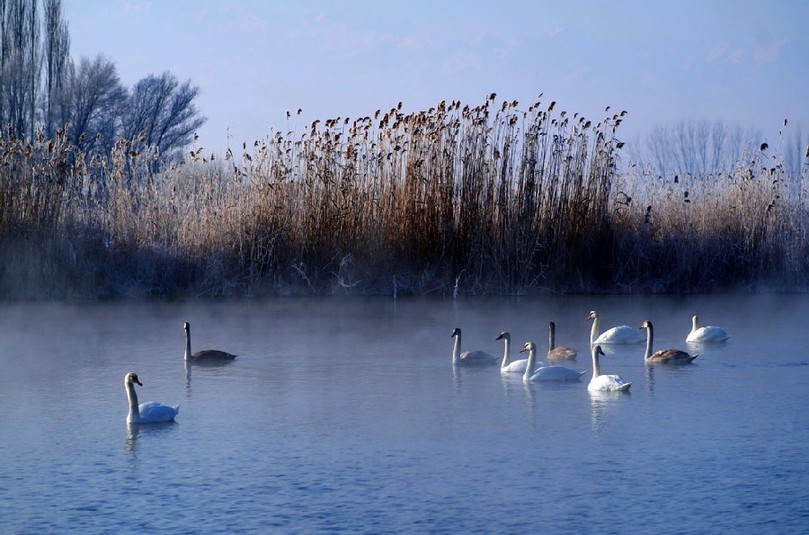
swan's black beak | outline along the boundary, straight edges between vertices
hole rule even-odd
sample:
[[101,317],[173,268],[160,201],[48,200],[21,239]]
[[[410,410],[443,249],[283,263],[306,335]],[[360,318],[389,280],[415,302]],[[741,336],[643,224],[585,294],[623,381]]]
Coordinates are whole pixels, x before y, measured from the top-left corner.
[[141,382],[140,382],[138,378],[134,378],[133,381],[140,386],[143,386]]

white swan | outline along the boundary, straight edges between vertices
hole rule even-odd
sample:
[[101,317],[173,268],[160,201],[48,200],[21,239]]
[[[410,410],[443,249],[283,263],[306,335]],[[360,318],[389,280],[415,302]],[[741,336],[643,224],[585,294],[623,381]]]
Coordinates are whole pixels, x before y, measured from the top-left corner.
[[175,406],[169,406],[156,402],[148,402],[138,405],[138,398],[133,384],[143,385],[138,378],[137,373],[130,372],[125,375],[124,380],[126,390],[129,403],[129,411],[126,419],[127,423],[148,423],[169,422],[174,420],[179,410],[179,405]]
[[498,358],[486,352],[477,350],[473,351],[460,352],[461,342],[461,328],[455,328],[452,333],[451,337],[455,338],[452,356],[452,361],[453,365],[483,365],[496,364]]
[[691,343],[707,343],[724,342],[728,340],[729,336],[724,328],[715,326],[708,326],[698,327],[698,316],[693,314],[692,321],[692,329],[686,338],[686,342]]
[[598,344],[628,344],[641,343],[643,340],[638,334],[636,330],[626,325],[623,325],[611,328],[599,335],[599,317],[597,311],[591,311],[587,317],[587,320],[593,320],[590,337],[590,341],[591,345]]
[[549,324],[549,349],[547,355],[548,361],[556,361],[575,360],[577,353],[576,351],[567,347],[555,345],[555,324],[552,320]]
[[542,366],[536,369],[536,347],[535,343],[530,341],[525,343],[520,352],[529,352],[528,363],[523,376],[523,381],[527,382],[552,381],[578,381],[585,372],[580,372],[561,366]]
[[228,353],[224,351],[208,349],[199,351],[192,354],[191,349],[191,344],[190,323],[186,322],[184,324],[184,328],[186,335],[186,339],[185,360],[196,363],[212,363],[228,361],[235,359],[237,355]]
[[654,335],[652,322],[646,319],[640,327],[647,329],[647,339],[645,355],[644,359],[646,363],[655,364],[653,363],[670,364],[690,364],[698,355],[693,356],[684,351],[676,349],[669,349],[659,350],[653,353],[653,341]]
[[504,354],[501,363],[500,371],[505,374],[514,373],[524,373],[528,363],[528,359],[519,359],[514,361],[510,361],[510,355],[511,337],[509,332],[503,331],[495,340],[504,340]]
[[599,344],[592,348],[592,377],[588,386],[588,391],[592,392],[603,391],[628,391],[632,383],[627,381],[618,375],[602,375],[600,372],[599,359],[599,355],[603,355],[604,353]]

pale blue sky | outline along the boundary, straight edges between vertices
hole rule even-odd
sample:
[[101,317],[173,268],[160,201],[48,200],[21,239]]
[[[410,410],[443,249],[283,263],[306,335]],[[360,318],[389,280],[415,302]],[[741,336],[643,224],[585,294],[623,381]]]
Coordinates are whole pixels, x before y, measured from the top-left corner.
[[404,112],[426,109],[446,99],[477,105],[492,91],[501,99],[518,100],[527,106],[542,92],[544,104],[556,99],[558,108],[599,120],[606,106],[630,111],[618,135],[630,141],[639,139],[653,127],[694,119],[719,120],[765,131],[771,144],[784,119],[809,131],[809,0],[584,1],[566,0],[524,2],[507,0],[449,2],[413,0],[406,2],[359,0],[304,1],[142,0],[63,0],[69,25],[73,58],[103,54],[115,61],[123,84],[130,86],[145,75],[169,70],[182,79],[189,78],[202,89],[197,105],[209,121],[200,131],[200,144],[216,152],[287,129],[286,111],[304,110],[297,129],[316,119],[370,116],[377,109],[387,110],[402,100]]

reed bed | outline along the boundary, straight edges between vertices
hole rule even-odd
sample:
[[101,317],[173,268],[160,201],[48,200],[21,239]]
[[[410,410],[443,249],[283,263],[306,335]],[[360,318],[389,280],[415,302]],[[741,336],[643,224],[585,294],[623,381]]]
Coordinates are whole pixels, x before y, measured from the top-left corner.
[[[627,188],[635,193],[632,201],[622,193],[623,203],[616,203],[613,220],[617,238],[611,263],[614,267],[616,283],[628,290],[651,292],[693,292],[741,290],[754,291],[805,291],[809,283],[809,244],[807,240],[806,171],[799,177],[790,176],[777,158],[746,154],[732,171],[702,176],[683,176],[663,177],[636,170],[618,178],[616,189]],[[809,158],[802,168],[807,169]]]
[[806,287],[806,236],[803,195],[788,187],[784,169],[760,158],[726,176],[690,177],[675,181],[638,170],[619,171],[616,161],[622,144],[614,137],[625,112],[610,114],[595,122],[539,102],[525,106],[490,95],[478,107],[445,101],[428,110],[404,114],[401,105],[357,119],[334,118],[278,133],[217,157],[195,146],[182,163],[157,171],[160,157],[136,139],[119,141],[109,156],[89,158],[70,147],[60,133],[51,141],[39,135],[31,143],[0,135],[0,296],[11,298],[95,298],[129,296],[250,296],[299,294],[410,295],[526,294],[548,292],[687,292],[768,284],[781,288]]

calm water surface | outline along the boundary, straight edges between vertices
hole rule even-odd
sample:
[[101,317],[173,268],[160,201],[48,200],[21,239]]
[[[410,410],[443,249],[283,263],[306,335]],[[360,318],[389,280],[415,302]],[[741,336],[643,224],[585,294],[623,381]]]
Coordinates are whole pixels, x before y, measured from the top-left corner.
[[[337,532],[360,533],[422,532],[685,533],[796,533],[809,531],[809,350],[806,346],[809,296],[750,297],[575,297],[477,300],[285,299],[268,302],[233,302],[0,305],[0,514],[3,533],[128,533]],[[693,349],[701,354],[694,365],[680,368],[645,367],[640,346],[612,350],[602,360],[603,372],[620,374],[633,382],[630,395],[590,395],[582,383],[524,385],[520,379],[503,379],[496,368],[454,369],[450,363],[453,327],[463,328],[463,347],[503,354],[497,333],[510,330],[517,350],[529,338],[546,348],[548,320],[557,322],[557,343],[580,350],[575,369],[590,370],[586,314],[597,308],[604,327],[654,321],[657,347]],[[141,377],[140,400],[181,405],[176,424],[127,427],[123,375],[134,370]],[[216,348],[238,353],[240,358],[224,367],[185,367],[183,321],[191,321],[194,349]],[[692,314],[731,331],[731,341],[720,346],[689,348],[684,342]]]

